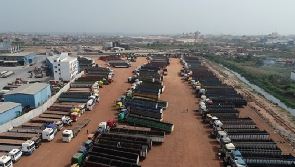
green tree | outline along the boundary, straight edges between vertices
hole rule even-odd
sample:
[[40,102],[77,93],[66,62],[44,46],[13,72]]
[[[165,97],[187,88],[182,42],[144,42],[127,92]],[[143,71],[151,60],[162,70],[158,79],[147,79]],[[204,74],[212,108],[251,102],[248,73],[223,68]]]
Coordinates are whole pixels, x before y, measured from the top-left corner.
[[255,67],[259,67],[264,65],[264,64],[263,60],[257,60],[255,64]]

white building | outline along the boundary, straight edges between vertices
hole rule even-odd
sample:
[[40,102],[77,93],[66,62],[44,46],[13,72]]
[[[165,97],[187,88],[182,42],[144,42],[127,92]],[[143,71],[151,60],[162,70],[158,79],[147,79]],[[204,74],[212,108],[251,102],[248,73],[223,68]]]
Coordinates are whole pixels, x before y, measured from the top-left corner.
[[78,74],[78,63],[77,58],[71,57],[67,55],[69,54],[64,52],[59,55],[55,55],[53,56],[47,57],[47,63],[48,65],[51,69],[51,71],[54,77],[54,80],[62,80],[60,79],[67,81],[71,80],[74,76]]
[[291,79],[295,81],[295,71],[291,71]]

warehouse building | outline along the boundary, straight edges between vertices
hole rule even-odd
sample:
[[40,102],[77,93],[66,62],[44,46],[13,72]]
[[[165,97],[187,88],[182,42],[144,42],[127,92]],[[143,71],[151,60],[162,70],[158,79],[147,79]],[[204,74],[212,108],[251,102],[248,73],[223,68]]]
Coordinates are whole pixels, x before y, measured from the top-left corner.
[[38,58],[37,58],[35,53],[29,52],[18,52],[20,53],[15,53],[1,54],[0,57],[0,66],[22,66],[29,65],[29,64],[34,62],[38,62]]
[[21,103],[22,107],[26,107],[26,108],[30,107],[34,107],[36,108],[46,102],[49,97],[51,96],[51,92],[50,85],[45,83],[35,83],[33,84],[26,84],[22,85],[15,89],[14,89],[11,91],[4,94],[4,101],[6,102],[10,102]]
[[22,111],[22,107],[20,103],[8,102],[0,102],[0,125],[1,125],[13,119]]
[[68,81],[72,79],[78,74],[78,70],[79,70],[77,58],[72,57],[68,56],[68,53],[61,53],[60,55],[56,55],[52,56],[46,58],[46,62],[50,70],[54,77],[54,80],[59,80]]

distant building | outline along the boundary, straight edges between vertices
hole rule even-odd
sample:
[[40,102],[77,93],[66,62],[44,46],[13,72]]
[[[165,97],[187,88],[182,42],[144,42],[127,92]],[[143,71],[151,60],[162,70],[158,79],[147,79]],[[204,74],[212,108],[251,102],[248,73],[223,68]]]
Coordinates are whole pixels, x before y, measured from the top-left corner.
[[6,42],[1,42],[0,45],[0,53],[15,53],[20,52],[20,46],[18,45],[11,45],[10,43]]
[[49,97],[51,96],[51,92],[50,85],[45,83],[36,83],[32,84],[26,84],[22,85],[17,88],[10,91],[3,95],[4,97],[4,101],[6,102],[10,102],[21,103],[22,107],[35,107],[35,108],[41,105],[45,102],[46,102]]
[[29,52],[18,52],[20,53],[15,53],[1,54],[0,57],[0,66],[22,66],[29,65],[29,64],[34,62],[38,62],[38,58],[37,58],[35,53]]
[[242,47],[237,47],[237,53],[242,53],[246,52],[246,48]]
[[22,107],[20,103],[8,102],[0,102],[0,125],[1,125],[13,119],[22,111]]
[[126,50],[130,50],[130,45],[126,43],[120,43],[119,46],[120,47],[125,49]]
[[295,81],[295,71],[291,71],[291,79]]
[[56,55],[52,56],[46,58],[46,63],[47,63],[50,70],[54,77],[54,80],[63,80],[68,81],[74,78],[78,73],[78,63],[77,58],[72,57],[68,56],[68,53],[64,52],[66,53],[61,53],[60,55]]

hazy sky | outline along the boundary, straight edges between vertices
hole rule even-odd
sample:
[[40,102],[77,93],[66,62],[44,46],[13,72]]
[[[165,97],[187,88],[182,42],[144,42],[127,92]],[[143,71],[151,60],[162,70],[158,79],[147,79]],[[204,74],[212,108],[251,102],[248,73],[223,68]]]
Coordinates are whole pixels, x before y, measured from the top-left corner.
[[295,33],[295,0],[9,0],[0,0],[0,28],[2,32],[54,32],[77,33],[81,34],[85,31],[87,34],[96,33],[118,33],[122,35],[127,34],[171,34],[192,32],[199,31],[203,34],[223,34],[246,35],[254,35],[269,34],[276,31],[280,34],[286,35]]

